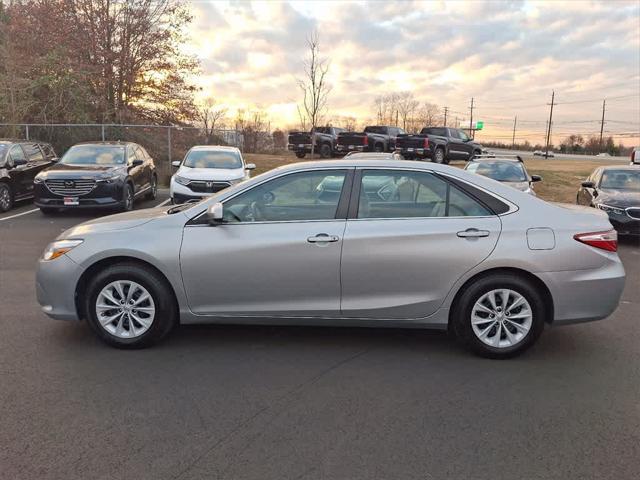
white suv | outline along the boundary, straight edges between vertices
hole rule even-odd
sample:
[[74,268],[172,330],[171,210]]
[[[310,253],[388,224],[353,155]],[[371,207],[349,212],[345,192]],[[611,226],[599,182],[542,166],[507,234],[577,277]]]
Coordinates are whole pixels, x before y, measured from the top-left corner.
[[212,194],[249,178],[251,170],[255,169],[255,164],[246,164],[239,149],[235,147],[221,146],[194,146],[187,153],[183,161],[172,162],[172,166],[178,167],[177,172],[172,176],[170,184],[170,196],[174,204],[184,203],[191,200],[199,200]]

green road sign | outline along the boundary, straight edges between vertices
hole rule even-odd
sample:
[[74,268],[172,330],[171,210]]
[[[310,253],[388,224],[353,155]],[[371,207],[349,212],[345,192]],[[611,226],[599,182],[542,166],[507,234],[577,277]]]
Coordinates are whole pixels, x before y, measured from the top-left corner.
[[484,126],[484,122],[482,121],[479,121],[475,122],[475,129],[478,130],[482,130]]

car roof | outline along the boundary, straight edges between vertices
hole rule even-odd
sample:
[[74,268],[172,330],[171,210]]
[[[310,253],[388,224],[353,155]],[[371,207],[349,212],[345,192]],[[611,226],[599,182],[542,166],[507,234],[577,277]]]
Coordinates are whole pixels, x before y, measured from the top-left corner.
[[598,168],[603,171],[620,170],[638,171],[638,166],[634,165],[612,165],[610,166],[604,166],[598,167]]
[[137,143],[128,141],[123,141],[117,140],[119,141],[94,141],[80,142],[73,145],[73,146],[80,145],[96,145],[117,146],[137,145],[139,146]]
[[379,160],[383,160],[388,159],[397,161],[398,154],[385,152],[350,152],[344,157],[353,158],[357,158],[360,160],[366,159]]
[[513,154],[506,154],[491,153],[487,154],[476,155],[469,159],[469,162],[488,161],[494,161],[515,162],[522,163],[523,161],[521,156]]
[[230,151],[238,151],[240,150],[236,147],[232,146],[216,145],[196,145],[192,147],[191,146],[190,150],[209,150]]

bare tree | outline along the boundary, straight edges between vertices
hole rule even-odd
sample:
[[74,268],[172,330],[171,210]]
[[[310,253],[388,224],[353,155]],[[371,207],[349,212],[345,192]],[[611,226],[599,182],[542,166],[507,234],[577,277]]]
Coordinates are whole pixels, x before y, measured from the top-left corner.
[[[313,133],[320,122],[321,117],[326,107],[328,98],[331,88],[326,82],[326,77],[329,67],[329,62],[320,56],[319,39],[318,32],[314,32],[307,38],[308,56],[304,63],[305,78],[298,81],[299,86],[303,93],[303,104],[305,116]],[[313,156],[315,148],[315,142],[312,141],[311,154]]]
[[201,105],[197,106],[197,118],[202,124],[207,144],[211,143],[216,129],[220,129],[225,118],[228,110],[217,105],[217,104],[214,98],[208,97]]
[[302,131],[306,131],[307,129],[307,119],[305,114],[298,103],[296,106],[299,119],[300,130]]
[[409,131],[417,131],[423,127],[436,126],[441,120],[440,108],[436,105],[431,103],[425,102],[416,111],[410,122],[409,127]]
[[402,121],[402,128],[407,131],[408,123],[414,114],[420,103],[416,100],[411,92],[405,91],[397,95],[396,106],[397,111]]

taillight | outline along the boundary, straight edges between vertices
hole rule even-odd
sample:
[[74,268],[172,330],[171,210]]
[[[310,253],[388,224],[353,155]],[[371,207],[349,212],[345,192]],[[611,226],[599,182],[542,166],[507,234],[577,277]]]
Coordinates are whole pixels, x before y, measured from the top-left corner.
[[368,137],[366,136],[364,136],[363,141],[363,146],[368,146]]
[[616,230],[611,230],[607,231],[576,234],[573,238],[578,241],[593,247],[612,252],[616,252],[618,247],[618,236]]
[[429,140],[426,136],[424,139],[424,147],[425,149],[429,148]]

